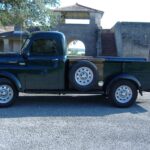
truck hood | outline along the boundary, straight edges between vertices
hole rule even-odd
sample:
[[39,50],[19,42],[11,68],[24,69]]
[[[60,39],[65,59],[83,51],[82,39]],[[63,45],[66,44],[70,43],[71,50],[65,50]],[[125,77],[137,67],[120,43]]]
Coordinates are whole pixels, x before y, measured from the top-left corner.
[[21,58],[22,60],[22,56],[18,53],[2,53],[4,54],[0,53],[0,64],[5,63],[11,63],[9,62],[13,63],[14,61],[14,63],[20,60]]

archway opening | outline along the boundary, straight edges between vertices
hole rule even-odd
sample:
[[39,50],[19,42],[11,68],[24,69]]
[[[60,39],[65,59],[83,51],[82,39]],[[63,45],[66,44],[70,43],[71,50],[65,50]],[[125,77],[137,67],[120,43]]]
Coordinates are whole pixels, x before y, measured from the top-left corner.
[[68,56],[85,56],[85,49],[86,51],[85,45],[82,41],[78,40],[74,40],[72,41],[68,44],[67,53]]

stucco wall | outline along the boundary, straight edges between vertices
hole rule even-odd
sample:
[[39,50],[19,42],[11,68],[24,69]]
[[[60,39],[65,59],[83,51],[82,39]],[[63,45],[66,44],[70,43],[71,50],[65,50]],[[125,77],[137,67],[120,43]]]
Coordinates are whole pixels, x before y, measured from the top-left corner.
[[0,52],[19,52],[21,48],[22,44],[22,40],[14,39],[0,39]]
[[101,48],[98,44],[97,46],[98,36],[98,27],[95,25],[89,24],[85,25],[84,23],[84,25],[80,24],[61,24],[57,26],[54,30],[57,30],[64,33],[66,37],[67,43],[68,45],[71,41],[75,40],[79,40],[83,42],[85,46],[86,52],[85,52],[86,54],[84,55],[91,56],[98,56],[96,55],[100,52],[96,52],[101,50],[99,49]]
[[150,23],[146,23],[130,22],[118,22],[112,29],[115,33],[115,35],[117,51],[118,56],[129,57],[143,57],[149,59],[150,47]]

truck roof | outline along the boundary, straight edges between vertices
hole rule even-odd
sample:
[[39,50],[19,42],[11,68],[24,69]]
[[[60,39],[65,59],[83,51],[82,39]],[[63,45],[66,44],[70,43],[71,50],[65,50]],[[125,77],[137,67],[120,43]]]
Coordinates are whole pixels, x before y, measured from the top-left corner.
[[35,38],[42,37],[50,37],[48,36],[55,37],[64,38],[64,34],[60,32],[56,31],[37,31],[32,33],[31,32],[31,37],[37,37]]

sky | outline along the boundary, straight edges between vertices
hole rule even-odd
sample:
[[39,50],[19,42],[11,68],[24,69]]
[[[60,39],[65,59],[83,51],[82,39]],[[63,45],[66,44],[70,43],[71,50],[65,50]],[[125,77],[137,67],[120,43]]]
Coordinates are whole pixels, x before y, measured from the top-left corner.
[[103,11],[104,11],[104,14],[101,21],[102,28],[108,29],[113,27],[114,26],[116,22],[120,21],[120,22],[124,21],[133,22],[150,22],[150,0],[61,0],[61,7],[72,5],[76,3],[93,8]]

